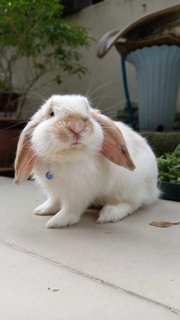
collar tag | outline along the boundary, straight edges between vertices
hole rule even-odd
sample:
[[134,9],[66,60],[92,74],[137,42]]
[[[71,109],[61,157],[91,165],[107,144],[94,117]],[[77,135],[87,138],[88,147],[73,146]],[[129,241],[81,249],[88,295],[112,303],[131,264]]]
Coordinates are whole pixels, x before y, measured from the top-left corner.
[[53,174],[49,171],[48,170],[45,174],[45,178],[48,180],[52,180],[53,178]]

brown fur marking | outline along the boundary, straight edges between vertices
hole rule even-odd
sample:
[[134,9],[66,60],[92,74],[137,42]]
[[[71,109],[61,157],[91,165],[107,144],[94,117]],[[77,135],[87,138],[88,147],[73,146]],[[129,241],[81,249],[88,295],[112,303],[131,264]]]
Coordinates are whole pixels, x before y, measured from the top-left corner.
[[135,166],[131,158],[127,148],[125,140],[121,132],[118,127],[114,124],[114,122],[105,116],[95,111],[92,114],[94,118],[101,126],[103,130],[104,136],[104,140],[101,151],[103,155],[109,159],[111,161],[121,166],[123,166],[129,169],[130,170],[134,170]]
[[58,138],[59,138],[65,143],[67,143],[68,142],[71,135],[71,131],[73,131],[79,133],[82,131],[90,133],[93,131],[93,127],[91,123],[88,119],[89,118],[85,118],[78,114],[74,113],[70,113],[61,118],[60,118],[56,121],[54,129],[54,132]]

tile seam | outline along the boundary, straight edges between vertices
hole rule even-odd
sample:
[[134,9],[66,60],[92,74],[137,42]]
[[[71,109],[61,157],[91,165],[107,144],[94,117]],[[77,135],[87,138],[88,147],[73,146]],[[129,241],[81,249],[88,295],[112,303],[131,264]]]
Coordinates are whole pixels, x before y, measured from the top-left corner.
[[180,310],[177,309],[152,299],[145,296],[143,296],[135,292],[129,290],[125,288],[118,286],[100,278],[96,277],[67,265],[65,265],[60,262],[41,255],[37,253],[22,247],[16,244],[9,241],[3,240],[5,239],[0,239],[0,244],[20,252],[50,264],[82,277],[88,279],[105,286],[122,292],[145,301],[163,308],[175,314],[180,315]]

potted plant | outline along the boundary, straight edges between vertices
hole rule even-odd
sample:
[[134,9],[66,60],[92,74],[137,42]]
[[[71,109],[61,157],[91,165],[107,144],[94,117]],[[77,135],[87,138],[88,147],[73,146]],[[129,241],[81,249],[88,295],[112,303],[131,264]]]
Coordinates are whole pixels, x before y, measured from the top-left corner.
[[[83,75],[86,71],[85,67],[81,65],[80,61],[81,55],[79,51],[80,47],[89,47],[90,39],[86,31],[82,26],[72,24],[62,19],[63,7],[60,0],[36,0],[32,1],[26,0],[0,1],[0,116],[0,130],[1,140],[0,147],[3,145],[2,150],[0,148],[0,165],[1,168],[12,166],[12,161],[16,147],[18,132],[12,132],[12,128],[17,131],[22,129],[22,124],[23,110],[27,100],[27,97],[31,96],[44,85],[47,80],[46,75],[49,74],[48,77],[49,82],[55,81],[59,85],[62,80],[62,75],[73,74]],[[4,154],[10,143],[10,135],[16,145],[8,151],[13,153],[13,157]],[[9,132],[9,127],[11,127],[11,135]]]
[[180,143],[172,153],[168,153],[158,158],[159,176],[160,183],[160,187],[162,191],[162,198],[165,199],[169,200],[180,201]]

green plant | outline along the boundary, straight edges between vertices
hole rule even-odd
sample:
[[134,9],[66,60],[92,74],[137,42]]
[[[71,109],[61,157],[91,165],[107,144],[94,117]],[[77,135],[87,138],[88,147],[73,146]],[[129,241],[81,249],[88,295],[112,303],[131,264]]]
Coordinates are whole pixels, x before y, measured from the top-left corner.
[[159,177],[161,182],[165,181],[167,182],[180,183],[180,143],[176,148],[173,153],[164,155],[159,158],[158,159]]
[[[20,116],[28,93],[33,89],[33,91],[47,73],[50,73],[50,81],[56,81],[59,85],[62,80],[62,74],[75,74],[82,75],[86,72],[86,68],[80,64],[81,55],[79,51],[80,47],[88,47],[90,43],[90,39],[85,29],[81,26],[69,23],[62,18],[63,7],[60,0],[0,0],[0,91],[19,92],[22,94],[19,112]],[[55,76],[52,80],[52,70],[56,72]],[[22,79],[22,72],[25,71],[24,79]],[[20,75],[18,79],[17,73]]]

